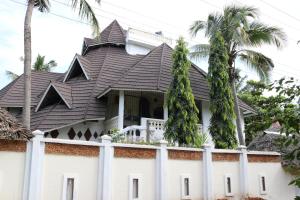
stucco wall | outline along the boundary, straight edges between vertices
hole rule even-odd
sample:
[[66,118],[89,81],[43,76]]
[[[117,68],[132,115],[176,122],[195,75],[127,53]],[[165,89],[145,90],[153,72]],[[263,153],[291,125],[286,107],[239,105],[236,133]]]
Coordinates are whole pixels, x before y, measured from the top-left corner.
[[25,152],[0,151],[0,199],[3,200],[18,200],[22,199],[23,182],[24,178],[25,156]]
[[204,199],[203,198],[203,186],[202,161],[198,160],[168,160],[167,167],[167,190],[168,200],[174,200],[181,199],[181,175],[189,175],[190,177],[190,189],[191,199],[196,200]]
[[140,189],[140,200],[151,200],[155,199],[155,176],[156,178],[155,169],[155,159],[148,159],[126,158],[114,158],[112,162],[112,200],[127,200],[129,196],[129,178],[130,174],[137,175],[141,176]]
[[69,155],[45,154],[43,166],[44,170],[43,169],[42,192],[42,196],[43,200],[58,200],[62,198],[63,184],[63,178],[64,174],[74,174],[78,179],[78,190],[77,192],[78,196],[77,200],[92,199],[96,199],[97,191],[98,162],[98,157],[75,156]]
[[[295,190],[294,186],[287,186],[292,179],[291,175],[287,174],[282,168],[280,162],[275,163],[264,163],[252,162],[254,163],[249,163],[248,167],[249,175],[249,195],[251,196],[260,197],[265,199],[278,200],[293,200],[295,195]],[[260,194],[259,183],[259,175],[261,174],[266,176],[266,184],[267,194],[263,195]]]
[[225,185],[224,178],[225,180],[225,175],[228,174],[230,175],[232,179],[231,178],[232,191],[233,195],[230,199],[238,200],[240,199],[239,190],[240,192],[239,184],[239,162],[223,161],[216,161],[214,162],[213,163],[213,190],[215,199],[221,199],[226,197],[225,192]]

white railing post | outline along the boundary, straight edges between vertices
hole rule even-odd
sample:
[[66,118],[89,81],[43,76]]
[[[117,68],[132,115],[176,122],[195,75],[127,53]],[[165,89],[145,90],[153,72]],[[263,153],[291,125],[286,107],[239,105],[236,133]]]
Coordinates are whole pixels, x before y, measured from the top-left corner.
[[111,144],[111,137],[107,135],[105,135],[101,137],[101,143],[104,145],[100,146],[99,165],[98,186],[97,200],[111,200],[112,187],[111,183],[112,171],[113,148]]
[[164,93],[164,103],[163,107],[164,113],[164,120],[168,120],[168,110],[167,99],[167,95],[168,94]]
[[119,93],[119,101],[118,116],[118,128],[120,132],[123,128],[124,118],[124,104],[125,102],[124,91],[120,90]]
[[203,157],[203,170],[204,184],[203,182],[204,188],[204,200],[213,200],[213,184],[212,182],[213,178],[213,174],[212,155],[212,147],[210,144],[206,144],[202,147],[204,148]]
[[160,143],[160,147],[157,151],[156,158],[156,172],[157,176],[156,187],[156,199],[159,200],[167,200],[167,182],[166,184],[167,178],[167,164],[168,158],[167,145],[167,141],[163,140],[161,140]]
[[31,150],[26,151],[31,153],[30,158],[29,165],[26,164],[29,169],[29,172],[27,176],[25,172],[25,178],[28,177],[28,180],[23,180],[28,182],[28,192],[25,192],[25,194],[22,199],[31,200],[40,200],[41,198],[42,173],[43,170],[42,165],[43,165],[44,153],[45,143],[41,141],[43,137],[44,133],[39,130],[37,130],[33,132],[34,137],[28,146],[28,148],[31,148]]
[[239,174],[240,178],[240,192],[243,198],[247,197],[248,195],[248,176],[248,163],[247,150],[246,146],[239,146],[238,149],[239,150],[241,151],[240,156],[240,176]]

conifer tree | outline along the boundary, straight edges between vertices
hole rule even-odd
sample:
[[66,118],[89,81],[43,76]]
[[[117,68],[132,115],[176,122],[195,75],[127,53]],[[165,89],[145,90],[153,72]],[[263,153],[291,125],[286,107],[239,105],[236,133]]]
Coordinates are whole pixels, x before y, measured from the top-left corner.
[[187,57],[188,51],[184,40],[181,36],[178,41],[172,56],[173,60],[172,74],[173,78],[170,84],[169,89],[167,95],[167,101],[169,113],[168,119],[166,123],[166,128],[165,137],[168,141],[173,142],[178,142],[180,146],[200,146],[197,143],[199,136],[197,125],[198,121],[197,113],[199,112],[196,106],[194,98],[190,84],[189,75],[189,69],[191,64]]
[[228,74],[229,67],[228,62],[228,55],[227,50],[225,46],[224,40],[220,32],[216,32],[216,34],[211,38],[210,45],[211,43],[209,58],[208,79],[210,91],[210,110],[212,114],[209,129],[214,141],[216,148],[235,148],[237,144],[237,139],[235,133],[235,126],[233,122],[234,118],[235,118],[233,97]]

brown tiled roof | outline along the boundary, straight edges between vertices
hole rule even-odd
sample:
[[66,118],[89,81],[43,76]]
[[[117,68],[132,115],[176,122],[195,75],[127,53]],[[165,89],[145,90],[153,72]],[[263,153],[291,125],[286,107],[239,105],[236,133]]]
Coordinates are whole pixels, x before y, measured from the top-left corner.
[[92,39],[88,38],[84,38],[84,41],[87,46],[91,46],[95,45],[108,43],[117,44],[121,44],[125,45],[125,41],[126,37],[125,38],[126,32],[115,19],[114,21],[101,32],[100,37],[101,38]]
[[[24,77],[25,76],[21,75],[14,81],[3,89],[1,90],[0,94],[2,94],[0,97],[0,106],[3,107],[23,107],[24,103]],[[40,97],[49,84],[49,83],[52,79],[52,81],[59,80],[64,75],[61,73],[55,73],[32,71],[32,96],[31,101],[33,106],[37,105],[38,102]]]
[[[115,20],[102,32],[101,42],[108,42],[104,45],[97,45],[85,52],[83,56],[77,56],[89,75],[88,81],[82,76],[71,78],[63,83],[65,74],[54,73],[50,72],[33,72],[32,79],[32,103],[31,130],[39,129],[43,131],[47,131],[85,120],[97,119],[105,117],[106,105],[105,98],[98,99],[97,96],[108,90],[114,89],[143,90],[153,90],[162,92],[166,92],[171,79],[171,62],[172,50],[168,45],[164,44],[154,49],[146,55],[130,55],[126,52],[125,45],[115,45],[121,43],[125,43],[125,32]],[[23,106],[23,78],[21,77],[0,91],[0,106],[9,107]],[[208,86],[205,73],[194,64],[190,69],[190,81],[195,98],[209,101]],[[36,112],[34,111],[50,82],[51,81],[63,96],[66,101],[71,102],[72,106],[69,108],[63,104],[59,103],[45,107]],[[86,45],[93,45],[93,39],[85,39]],[[240,105],[243,109],[243,104]]]

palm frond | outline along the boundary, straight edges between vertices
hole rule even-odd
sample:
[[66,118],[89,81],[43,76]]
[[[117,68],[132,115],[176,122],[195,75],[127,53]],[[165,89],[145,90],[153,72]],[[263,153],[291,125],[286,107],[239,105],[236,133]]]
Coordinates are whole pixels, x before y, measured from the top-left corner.
[[18,78],[20,76],[14,73],[14,72],[6,70],[8,71],[5,72],[8,77],[12,80],[14,80]]
[[199,45],[195,45],[191,47],[191,53],[189,54],[192,59],[197,59],[204,58],[209,56],[210,46],[209,44],[197,44]]
[[45,61],[45,56],[41,56],[39,53],[34,64],[33,65],[33,70],[38,71],[47,71],[44,69]]
[[248,17],[253,18],[253,19],[258,18],[259,14],[259,10],[255,7],[251,6],[237,5],[229,5],[224,8],[224,16],[227,15],[235,16],[239,15],[241,17],[242,15],[245,20],[247,16]]
[[196,36],[199,31],[205,29],[207,27],[207,23],[205,21],[197,20],[198,21],[194,21],[192,25],[191,25],[189,30],[191,35],[194,37]]
[[51,7],[49,0],[34,0],[34,7],[37,7],[40,12],[49,12],[50,10],[50,5]]
[[249,29],[247,33],[249,37],[249,41],[248,45],[255,46],[259,46],[263,44],[274,44],[279,48],[283,47],[287,39],[286,40],[287,37],[285,33],[279,28],[274,26],[269,26],[265,24],[255,21],[253,21],[250,25]]
[[[95,36],[99,36],[100,34],[100,26],[95,14],[92,8],[86,0],[72,0],[72,6],[75,10],[76,9],[78,4],[79,4],[79,9],[78,13],[81,19],[87,20],[91,23],[93,31],[93,35]],[[100,3],[100,0],[94,0],[98,3]]]
[[256,72],[262,81],[268,82],[270,78],[270,73],[274,67],[274,65],[273,60],[266,56],[261,53],[251,50],[242,50],[239,54],[238,56],[242,62],[246,63],[248,67]]

